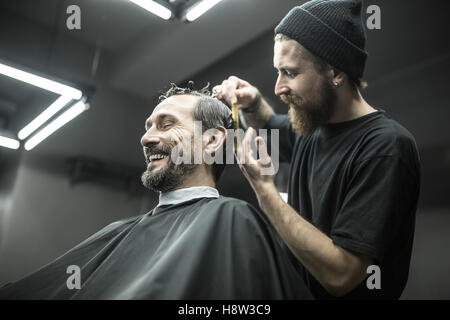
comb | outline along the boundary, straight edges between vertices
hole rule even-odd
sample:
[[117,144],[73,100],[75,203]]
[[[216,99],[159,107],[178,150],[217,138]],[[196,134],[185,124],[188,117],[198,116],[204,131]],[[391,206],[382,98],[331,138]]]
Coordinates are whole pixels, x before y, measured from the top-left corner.
[[[232,104],[232,117],[234,128],[235,130],[239,129],[239,120],[238,105],[236,104]],[[234,139],[234,147],[235,153],[237,150],[237,136],[235,136]]]
[[234,127],[235,130],[239,129],[239,120],[238,105],[236,104],[232,104],[232,116]]

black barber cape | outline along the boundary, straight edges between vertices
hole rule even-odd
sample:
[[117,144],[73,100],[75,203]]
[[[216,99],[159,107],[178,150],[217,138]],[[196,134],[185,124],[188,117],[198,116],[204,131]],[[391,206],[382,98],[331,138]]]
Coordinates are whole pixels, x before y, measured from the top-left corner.
[[[163,208],[157,208],[145,215],[131,218],[110,224],[43,268],[19,281],[0,288],[0,299],[311,299],[310,294],[304,283],[293,258],[262,214],[243,201],[220,196],[219,198],[200,198]],[[80,266],[81,289],[68,289],[67,280],[71,275],[67,273],[67,268],[72,265]]]

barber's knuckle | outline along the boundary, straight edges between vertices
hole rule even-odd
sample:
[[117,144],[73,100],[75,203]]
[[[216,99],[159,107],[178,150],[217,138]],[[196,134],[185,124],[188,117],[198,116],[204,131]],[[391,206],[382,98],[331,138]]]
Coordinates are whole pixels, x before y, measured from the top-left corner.
[[225,93],[229,91],[231,87],[230,86],[229,82],[224,82],[222,86],[222,92],[226,92]]

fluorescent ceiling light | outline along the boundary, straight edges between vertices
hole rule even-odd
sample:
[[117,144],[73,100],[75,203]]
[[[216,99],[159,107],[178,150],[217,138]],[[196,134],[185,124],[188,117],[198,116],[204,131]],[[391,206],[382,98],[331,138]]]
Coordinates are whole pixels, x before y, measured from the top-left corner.
[[0,146],[12,149],[18,149],[20,145],[20,142],[17,140],[1,136],[0,137]]
[[60,110],[70,102],[72,98],[65,96],[60,96],[57,100],[53,102],[50,106],[27,125],[23,129],[19,131],[18,136],[19,139],[22,140],[26,138]]
[[76,89],[62,84],[36,75],[8,66],[0,63],[0,73],[7,76],[27,83],[49,91],[56,93],[60,95],[67,96],[77,100],[82,97],[82,92]]
[[37,145],[57,130],[76,117],[83,112],[88,109],[88,105],[81,101],[79,101],[45,127],[32,137],[28,140],[26,142],[24,146],[26,150],[31,150]]
[[167,20],[171,18],[172,14],[171,10],[165,7],[154,1],[150,0],[129,0],[132,2],[146,10],[160,17],[165,20]]
[[195,20],[206,12],[222,0],[202,0],[201,2],[195,5],[187,11],[186,18],[190,22]]

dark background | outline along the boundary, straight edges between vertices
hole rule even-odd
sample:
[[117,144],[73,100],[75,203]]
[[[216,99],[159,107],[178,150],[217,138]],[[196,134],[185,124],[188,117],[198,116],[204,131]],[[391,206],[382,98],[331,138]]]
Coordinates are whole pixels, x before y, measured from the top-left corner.
[[[248,80],[260,89],[281,114],[287,110],[273,93],[276,74],[272,66],[273,44],[273,28],[291,8],[305,1],[281,0],[224,0],[190,25],[178,20],[165,21],[125,0],[0,0],[0,62],[42,74],[81,89],[94,92],[90,101],[91,108],[55,133],[31,151],[0,148],[0,284],[17,280],[55,258],[107,224],[116,220],[145,213],[157,203],[157,194],[142,188],[139,177],[145,166],[139,141],[144,131],[144,122],[156,105],[158,94],[172,82],[182,85],[192,79],[201,88],[208,82],[214,85],[233,74]],[[364,1],[364,18],[368,17],[365,8],[373,3],[381,8],[381,30],[366,30],[368,58],[365,75],[369,87],[361,93],[371,105],[385,110],[415,136],[420,152],[422,167],[422,187],[409,280],[403,299],[450,299],[450,250],[450,103],[449,98],[450,44],[448,40],[450,5],[448,1],[385,1]],[[58,96],[0,75],[0,133],[16,133],[54,100]],[[221,194],[243,199],[257,205],[254,193],[236,166],[228,166],[219,186]],[[68,30],[66,26],[66,7],[75,3],[81,8],[81,30]],[[288,166],[283,164],[277,178],[279,191],[285,191]],[[171,5],[186,5],[186,0],[175,0]]]

